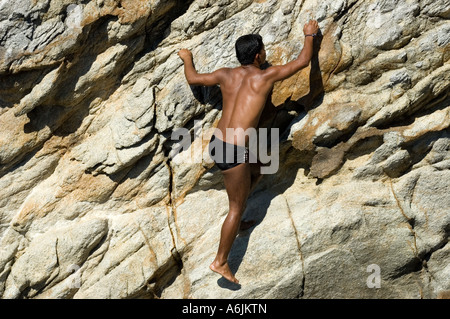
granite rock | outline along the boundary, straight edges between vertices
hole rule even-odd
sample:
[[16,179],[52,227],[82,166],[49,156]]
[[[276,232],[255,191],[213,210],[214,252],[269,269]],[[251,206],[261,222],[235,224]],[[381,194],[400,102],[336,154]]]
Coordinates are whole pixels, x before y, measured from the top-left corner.
[[[270,0],[108,1],[24,0],[18,5],[0,1],[0,297],[5,298],[443,298],[449,294],[450,170],[450,4],[448,0],[339,0]],[[290,78],[276,84],[266,107],[270,118],[262,126],[278,130],[279,167],[275,174],[265,175],[249,198],[243,219],[256,219],[256,226],[238,234],[228,262],[242,285],[233,285],[208,269],[217,249],[221,224],[229,209],[221,172],[215,167],[207,152],[208,140],[221,114],[221,95],[218,87],[190,87],[184,78],[182,62],[176,54],[180,48],[191,48],[196,67],[201,73],[238,65],[234,52],[235,39],[246,33],[261,33],[266,46],[268,62],[273,66],[295,59],[303,47],[303,25],[310,19],[318,19],[321,31],[311,64]]]

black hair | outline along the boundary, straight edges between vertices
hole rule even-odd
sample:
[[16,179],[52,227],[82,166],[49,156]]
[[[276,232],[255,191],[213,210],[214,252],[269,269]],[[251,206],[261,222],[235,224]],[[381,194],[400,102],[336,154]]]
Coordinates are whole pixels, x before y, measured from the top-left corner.
[[238,61],[243,65],[248,65],[253,63],[255,58],[258,53],[260,53],[264,46],[262,38],[259,34],[248,34],[238,38],[235,44],[236,53]]

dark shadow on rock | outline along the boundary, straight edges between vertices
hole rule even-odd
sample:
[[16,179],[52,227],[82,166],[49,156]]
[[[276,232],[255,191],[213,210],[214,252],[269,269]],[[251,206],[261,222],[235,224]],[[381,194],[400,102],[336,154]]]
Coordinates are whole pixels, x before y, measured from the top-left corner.
[[[146,49],[141,52],[138,58],[143,56],[150,52],[155,50],[159,45],[171,32],[171,25],[173,21],[185,14],[194,0],[188,0],[184,1],[177,1],[176,5],[174,5],[166,12],[162,15],[151,14],[147,21],[145,25],[146,39],[146,43],[145,45]],[[137,62],[139,59],[136,59]],[[168,4],[169,6],[172,4]]]
[[[222,110],[222,93],[219,85],[208,86],[194,85],[190,85],[191,91],[194,97],[200,104],[207,105],[207,104],[211,105],[218,110]],[[195,69],[195,64],[193,61],[193,63]]]
[[207,86],[197,86],[191,85],[190,87],[194,97],[199,103],[212,105],[214,109],[222,110],[222,94],[219,86],[218,85],[206,87]]
[[223,277],[222,277],[217,280],[218,287],[219,286],[222,288],[228,289],[234,291],[240,290],[242,286],[241,285],[241,284],[234,283],[229,281]]
[[295,102],[300,105],[301,105],[308,111],[318,106],[323,102],[324,94],[324,88],[322,74],[319,61],[319,53],[321,45],[323,38],[321,31],[319,30],[318,35],[314,39],[314,48],[312,58],[310,63],[311,67],[309,79],[310,86],[310,90],[308,94],[302,97]]
[[0,108],[10,108],[19,103],[21,99],[32,91],[33,87],[39,83],[47,74],[54,69],[51,67],[45,70],[41,69],[37,69],[19,72],[14,74],[10,73],[2,74],[0,76]]

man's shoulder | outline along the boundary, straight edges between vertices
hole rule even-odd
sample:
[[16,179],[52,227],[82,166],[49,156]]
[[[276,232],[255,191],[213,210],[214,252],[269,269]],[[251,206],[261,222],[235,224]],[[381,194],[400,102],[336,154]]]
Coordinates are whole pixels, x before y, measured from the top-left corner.
[[217,75],[221,76],[221,77],[225,76],[226,77],[228,76],[233,72],[233,68],[225,67],[221,67],[223,68],[220,68],[213,72],[214,73]]
[[237,68],[224,67],[220,67],[222,68],[217,69],[217,71],[224,72],[229,72],[234,70],[235,69]]

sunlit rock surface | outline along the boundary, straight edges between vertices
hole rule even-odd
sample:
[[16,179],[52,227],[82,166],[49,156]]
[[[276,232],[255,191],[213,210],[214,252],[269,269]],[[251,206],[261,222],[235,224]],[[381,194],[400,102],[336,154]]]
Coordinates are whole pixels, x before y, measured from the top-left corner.
[[[19,2],[0,1],[0,297],[7,298],[438,298],[446,295],[450,289],[450,132],[450,0],[325,0],[258,0],[133,1],[129,0],[24,0]],[[221,96],[218,87],[191,87],[186,83],[178,49],[191,48],[198,72],[210,72],[218,68],[238,66],[233,47],[237,37],[249,33],[262,34],[270,65],[287,63],[300,53],[304,38],[302,30],[308,19],[318,19],[322,36],[315,40],[315,53],[310,66],[274,87],[263,126],[280,129],[278,173],[265,176],[248,200],[245,218],[257,219],[257,226],[238,235],[228,260],[242,286],[233,286],[208,269],[216,252],[222,222],[229,206],[221,175],[207,155],[208,139],[221,114]],[[179,153],[180,142],[172,137],[181,127],[190,130],[189,149]]]

